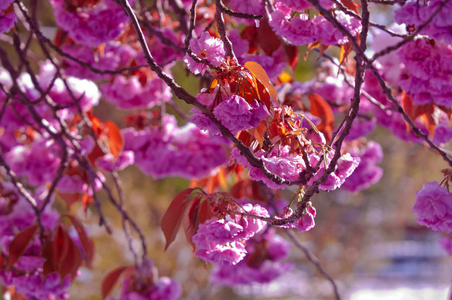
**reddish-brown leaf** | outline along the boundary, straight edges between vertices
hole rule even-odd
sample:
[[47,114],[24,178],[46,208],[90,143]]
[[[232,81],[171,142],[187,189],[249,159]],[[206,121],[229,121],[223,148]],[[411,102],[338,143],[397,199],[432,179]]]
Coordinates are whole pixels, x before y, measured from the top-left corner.
[[116,159],[121,152],[123,148],[124,144],[123,138],[119,128],[114,122],[108,121],[105,124],[106,134],[108,138],[108,140],[110,152]]
[[263,51],[263,52],[269,56],[270,56],[279,48],[281,44],[281,40],[277,37],[273,30],[265,19],[262,19],[258,28],[257,29],[257,41],[260,47]]
[[70,211],[73,204],[80,200],[81,194],[82,193],[63,193],[57,192],[58,197],[62,199],[66,204],[68,212],[69,211]]
[[294,72],[299,60],[299,51],[298,47],[289,45],[285,45],[284,48],[285,53],[287,57],[287,62],[288,64],[292,69]]
[[321,123],[316,127],[328,136],[332,133],[334,118],[333,112],[331,107],[320,95],[316,94],[310,94],[309,98],[311,105],[310,113],[315,116],[319,117],[321,119]]
[[174,240],[181,224],[184,212],[186,209],[189,202],[187,199],[188,195],[193,191],[193,188],[188,188],[183,191],[176,196],[171,203],[162,218],[161,223],[161,227],[165,237],[166,242],[165,247],[165,251]]
[[43,247],[41,256],[46,259],[43,268],[45,276],[53,272],[57,272],[61,279],[64,279],[67,275],[71,275],[72,278],[75,278],[78,269],[82,263],[82,258],[79,250],[77,246],[68,235],[61,226],[58,226],[55,231],[53,236],[53,240],[49,240]]
[[262,67],[261,65],[255,62],[249,61],[244,64],[244,67],[250,71],[256,78],[267,90],[271,97],[275,100],[277,99],[277,93],[266,72]]
[[65,217],[69,218],[77,232],[81,243],[82,245],[88,267],[91,267],[92,260],[94,256],[94,244],[93,242],[87,235],[83,225],[82,224],[76,217],[69,215],[64,215],[61,217]]
[[266,203],[265,192],[271,192],[269,191],[265,191],[266,187],[263,186],[259,183],[250,179],[246,179],[236,183],[230,190],[230,194],[235,198],[239,199],[244,198],[255,200]]
[[245,28],[244,28],[240,34],[240,37],[245,40],[247,40],[249,44],[248,51],[249,54],[252,54],[257,52],[257,43],[258,45],[257,36],[257,28],[254,26],[249,26]]
[[201,201],[202,200],[198,197],[194,199],[188,204],[187,208],[184,213],[183,218],[183,226],[185,234],[187,241],[191,246],[193,251],[195,248],[195,246],[192,240],[192,236],[195,234],[198,227],[199,221],[199,210]]
[[10,243],[8,247],[9,258],[8,261],[8,268],[11,268],[17,261],[25,252],[37,229],[39,225],[34,225],[24,229],[24,230],[17,234],[14,238]]
[[115,269],[109,272],[104,279],[102,283],[101,291],[102,299],[105,299],[109,294],[118,280],[121,274],[130,267],[126,266],[122,266]]

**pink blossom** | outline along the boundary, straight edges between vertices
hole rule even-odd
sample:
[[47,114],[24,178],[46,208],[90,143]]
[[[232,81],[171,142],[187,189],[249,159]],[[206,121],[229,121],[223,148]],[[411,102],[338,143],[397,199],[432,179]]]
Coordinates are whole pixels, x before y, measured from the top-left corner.
[[443,236],[439,241],[440,246],[446,251],[448,255],[452,255],[452,240],[451,238],[447,236]]
[[129,19],[123,10],[118,4],[111,0],[103,0],[99,3],[91,7],[84,7],[76,9],[73,11],[67,10],[66,5],[64,0],[51,0],[57,24],[62,28],[67,31],[72,38],[78,43],[92,47],[96,47],[103,43],[109,42],[117,37],[124,31]]
[[234,222],[223,219],[220,220],[213,218],[204,223],[200,224],[196,233],[192,238],[193,241],[198,249],[195,253],[196,256],[208,262],[217,263],[221,265],[233,264],[234,265],[244,258],[246,254],[245,245],[238,239],[240,238],[239,233],[243,232],[243,227]]
[[371,141],[362,149],[351,149],[350,154],[354,157],[360,157],[361,161],[359,165],[351,176],[347,178],[341,187],[351,192],[356,192],[365,189],[374,184],[380,180],[383,174],[383,169],[375,165],[381,162],[383,155],[381,147],[378,143]]
[[154,176],[154,178],[160,178],[168,176],[179,176],[187,178],[201,178],[215,172],[215,168],[226,163],[226,155],[223,148],[225,141],[219,137],[212,137],[208,134],[204,133],[193,124],[189,124],[179,128],[176,121],[175,117],[165,114],[162,118],[162,124],[161,128],[137,130],[129,128],[122,131],[124,138],[124,151],[133,151],[136,165],[145,173]]
[[[215,265],[211,272],[210,280],[213,284],[233,287],[239,285],[245,285],[255,283],[268,283],[285,273],[289,271],[294,267],[293,263],[287,263],[282,261],[288,257],[291,245],[277,234],[274,229],[270,229],[265,234],[256,236],[249,240],[246,246],[247,254],[245,258],[236,265]],[[261,262],[253,262],[253,255],[266,258]]]
[[116,158],[111,154],[107,154],[97,160],[97,162],[98,166],[106,171],[111,172],[115,170],[122,170],[128,166],[134,163],[134,152],[132,151],[125,151],[120,153],[118,157]]
[[[301,156],[289,154],[289,147],[287,145],[281,149],[279,157],[277,154],[276,149],[267,155],[264,151],[260,151],[254,154],[261,158],[264,164],[269,171],[285,179],[294,181],[298,179],[300,174],[306,167],[304,162]],[[248,168],[250,172],[250,179],[263,181],[269,188],[276,189],[284,189],[286,185],[279,185],[269,179],[257,168],[251,166],[246,158],[240,154],[240,151],[236,148],[234,148],[231,153],[231,158],[236,160],[240,164]]]
[[441,187],[438,182],[434,181],[435,182],[429,182],[424,184],[422,189],[416,193],[416,202],[413,208],[413,212],[418,216],[417,221],[420,224],[431,228],[435,231],[447,232],[448,233],[452,232],[452,195],[445,187]]
[[213,112],[216,118],[235,135],[239,130],[244,130],[258,126],[261,120],[269,115],[268,111],[263,103],[258,103],[255,100],[251,106],[241,96],[233,95],[215,107]]
[[6,14],[5,15],[3,11],[7,9],[12,2],[12,0],[4,0],[0,5],[0,34],[3,34],[7,32],[13,27],[17,20],[17,15],[13,12]]
[[[236,215],[235,220],[228,217],[219,220],[215,217],[199,225],[197,232],[192,239],[198,249],[195,253],[196,256],[201,258],[206,261],[217,263],[222,265],[237,264],[246,255],[245,242],[262,230],[266,226],[265,222],[259,219],[248,216],[244,216]],[[258,216],[269,217],[267,210],[258,205],[245,204],[243,208],[245,212]]]
[[[202,59],[207,59],[210,63],[216,67],[220,65],[224,61],[226,53],[224,49],[223,42],[219,39],[213,37],[207,32],[203,32],[199,38],[190,40],[190,48],[192,52]],[[187,65],[188,69],[196,75],[201,73],[202,75],[210,68],[203,63],[196,63],[187,53],[184,57],[184,61]]]
[[139,80],[138,76],[133,76],[129,78],[119,75],[114,78],[112,82],[103,84],[101,88],[105,99],[120,108],[126,109],[141,108],[150,108],[156,105],[160,105],[170,100],[172,96],[170,88],[158,77],[149,80],[143,85]]
[[[113,71],[120,67],[129,65],[133,58],[137,56],[137,51],[128,45],[123,45],[115,41],[113,41],[106,44],[103,53],[94,50],[90,47],[85,45],[64,45],[62,48],[63,51],[99,70],[108,71],[106,70]],[[78,78],[94,80],[107,79],[112,76],[108,74],[100,74],[92,72],[89,68],[82,66],[78,63],[70,59],[64,59],[65,65],[65,71],[68,75],[73,76]]]
[[[293,223],[290,223],[278,226],[278,227],[287,228],[296,228],[299,232],[303,232],[311,230],[315,225],[315,223],[314,219],[316,215],[316,209],[309,203],[306,208],[303,215],[300,219]],[[294,211],[291,208],[288,207],[284,208],[283,213],[278,217],[275,218],[277,219],[282,219],[287,218],[293,215]]]

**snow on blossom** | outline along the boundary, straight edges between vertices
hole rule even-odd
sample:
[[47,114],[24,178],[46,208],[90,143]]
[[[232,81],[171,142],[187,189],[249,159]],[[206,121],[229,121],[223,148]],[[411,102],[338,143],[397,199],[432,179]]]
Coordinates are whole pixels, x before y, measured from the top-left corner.
[[437,181],[425,183],[420,191],[416,192],[416,201],[413,207],[413,213],[417,215],[417,222],[430,228],[435,231],[445,232],[449,233],[452,232],[452,194],[445,187],[441,187]]
[[[220,39],[212,37],[208,32],[203,32],[199,38],[190,40],[190,48],[192,52],[202,59],[206,59],[208,61],[213,65],[217,67],[224,61],[226,54],[223,43]],[[196,75],[199,74],[203,74],[210,68],[203,63],[196,63],[187,53],[184,57],[184,61],[187,65],[188,69]]]

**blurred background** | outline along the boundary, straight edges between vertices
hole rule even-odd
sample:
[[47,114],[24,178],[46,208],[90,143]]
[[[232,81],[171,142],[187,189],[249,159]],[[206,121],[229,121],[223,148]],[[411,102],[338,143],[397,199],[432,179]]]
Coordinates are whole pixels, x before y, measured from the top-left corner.
[[[321,192],[312,199],[317,210],[316,225],[310,232],[296,234],[299,241],[316,255],[325,269],[336,281],[343,299],[360,300],[396,300],[415,299],[436,300],[449,299],[452,269],[449,255],[437,244],[442,235],[417,224],[412,209],[416,198],[415,194],[425,182],[442,180],[441,170],[446,166],[439,157],[421,145],[406,143],[395,138],[389,131],[378,129],[368,138],[381,144],[385,157],[380,165],[385,171],[382,180],[368,189],[354,194],[343,191]],[[126,207],[145,233],[150,256],[159,270],[159,275],[173,277],[182,284],[185,299],[333,299],[332,286],[316,270],[299,249],[292,247],[290,259],[296,263],[295,268],[270,284],[227,288],[215,286],[208,283],[210,265],[194,257],[183,235],[179,234],[175,242],[164,252],[164,238],[159,226],[161,217],[176,194],[188,187],[189,181],[176,178],[156,180],[144,175],[135,167],[130,167],[120,173],[127,199]],[[132,265],[132,258],[122,228],[119,214],[109,204],[104,196],[104,209],[109,223],[114,225],[113,235],[108,235],[105,230],[97,225],[98,221],[95,210],[89,210],[86,214],[75,204],[71,211],[87,223],[88,231],[95,242],[96,254],[91,271],[84,267],[69,291],[73,300],[99,300],[102,280],[109,271],[119,266]],[[299,82],[311,79],[314,75],[318,54],[311,52],[306,62],[301,59],[294,76]],[[193,76],[188,76],[180,63],[173,68],[174,79],[194,95],[199,91],[198,80]],[[119,111],[104,101],[94,111],[101,120],[112,120],[121,125],[127,112]],[[51,6],[43,0],[38,12],[47,36],[53,36],[55,27]],[[293,195],[289,190],[282,193],[283,198],[290,200]],[[380,23],[389,24],[382,10]],[[61,203],[57,203],[63,212],[67,208]],[[188,111],[188,106],[178,102],[184,110]],[[112,294],[119,291],[119,283]],[[286,239],[284,231],[279,232]],[[301,46],[301,55],[305,52]]]

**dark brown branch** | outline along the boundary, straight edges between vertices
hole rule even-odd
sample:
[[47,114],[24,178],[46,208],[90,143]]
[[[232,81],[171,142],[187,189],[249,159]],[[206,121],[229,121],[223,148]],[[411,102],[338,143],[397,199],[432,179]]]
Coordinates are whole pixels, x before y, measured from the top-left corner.
[[223,42],[226,50],[226,54],[234,61],[238,61],[234,53],[231,42],[227,36],[225,28],[224,20],[222,12],[221,7],[224,6],[221,0],[216,0],[216,12],[215,17],[217,25],[218,31]]

